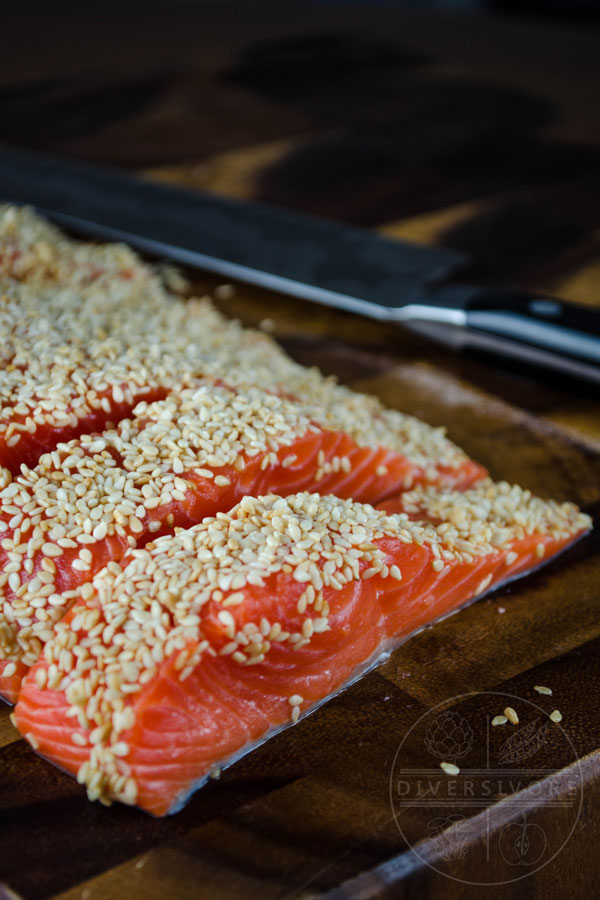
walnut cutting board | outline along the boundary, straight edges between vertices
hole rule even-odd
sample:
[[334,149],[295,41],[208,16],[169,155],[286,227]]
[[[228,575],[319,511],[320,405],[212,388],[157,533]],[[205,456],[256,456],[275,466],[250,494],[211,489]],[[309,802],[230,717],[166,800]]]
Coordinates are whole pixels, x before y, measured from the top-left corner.
[[[7,707],[0,710],[1,879],[27,900],[106,900],[110,898],[312,898],[332,892],[337,897],[412,896],[412,890],[428,890],[431,896],[462,896],[463,881],[502,882],[526,873],[529,887],[551,896],[558,877],[566,884],[584,883],[586,854],[591,853],[599,831],[593,803],[600,792],[600,617],[598,536],[592,536],[543,570],[484,599],[413,638],[380,667],[304,721],[264,745],[198,793],[180,814],[158,821],[132,808],[92,806],[74,781],[35,756],[9,723]],[[358,387],[378,394],[386,403],[447,427],[452,438],[489,467],[494,476],[516,481],[545,496],[574,500],[590,511],[600,509],[600,453],[542,416],[529,413],[478,387],[478,366],[456,359],[452,365],[470,370],[468,378],[427,361],[430,348],[396,332],[396,353],[374,353],[368,344],[391,336],[360,320],[293,303],[281,300],[273,324],[294,356],[310,365],[316,362]],[[419,776],[429,792],[448,789],[449,780],[439,769],[439,754],[448,755],[448,729],[468,752],[458,760],[462,774],[451,783],[476,782],[477,806],[461,793],[431,807],[415,794]],[[221,305],[253,322],[273,310],[272,298],[241,288]],[[483,759],[518,731],[532,755],[523,760],[523,746],[508,766]],[[490,734],[487,722],[510,703],[523,721]],[[361,329],[362,349],[330,336],[355,334]],[[563,713],[561,727],[544,725],[554,707]],[[534,685],[551,686],[553,697],[536,694]],[[484,793],[482,771],[492,783],[492,795]],[[508,391],[516,381],[496,374]],[[502,886],[487,889],[495,896],[504,896]],[[291,323],[303,331],[292,337]]]
[[[84,29],[81,6],[59,0],[32,16],[15,4],[2,14],[6,44],[0,57],[0,141],[135,169],[182,184],[297,208],[466,252],[473,260],[472,279],[498,285],[513,283],[592,305],[600,304],[600,121],[596,87],[600,74],[596,33],[584,25],[557,23],[443,13],[437,17],[370,3],[367,17],[355,5],[246,3],[223,0],[202,17],[194,4],[140,3],[120,2],[117,29],[104,1],[88,0]],[[554,563],[415,636],[377,670],[206,786],[179,815],[157,821],[131,808],[92,806],[74,781],[36,757],[0,711],[0,882],[24,900],[309,900],[313,898],[555,898],[596,896],[600,829],[600,538],[596,533]],[[448,354],[402,332],[306,304],[242,288],[219,301],[227,313],[271,327],[293,355],[432,423],[447,426],[451,437],[500,478],[517,481],[543,496],[574,500],[597,517],[600,507],[600,405],[596,397],[544,385]],[[508,704],[520,714],[519,726],[488,724]],[[441,774],[439,753],[453,754],[462,772],[456,777]],[[559,726],[547,720],[555,707],[564,715]],[[535,693],[535,684],[552,687],[552,697]]]

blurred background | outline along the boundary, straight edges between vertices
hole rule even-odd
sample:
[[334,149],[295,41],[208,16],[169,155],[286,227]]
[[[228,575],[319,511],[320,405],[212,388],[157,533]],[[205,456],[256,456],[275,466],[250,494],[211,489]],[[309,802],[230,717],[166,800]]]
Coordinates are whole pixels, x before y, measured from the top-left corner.
[[87,159],[242,198],[265,201],[383,230],[419,242],[443,244],[467,252],[473,260],[471,276],[479,280],[528,286],[589,304],[596,301],[600,279],[600,40],[596,0],[415,0],[350,3],[341,0],[257,2],[158,0],[25,3],[3,8],[0,42],[0,142]]

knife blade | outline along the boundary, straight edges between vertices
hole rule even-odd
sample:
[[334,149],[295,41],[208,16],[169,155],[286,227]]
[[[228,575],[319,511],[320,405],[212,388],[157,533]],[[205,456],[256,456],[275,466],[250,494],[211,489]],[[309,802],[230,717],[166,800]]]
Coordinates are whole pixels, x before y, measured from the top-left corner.
[[467,264],[467,257],[443,248],[425,247],[385,238],[376,233],[266,205],[250,204],[202,192],[186,190],[86,163],[0,147],[0,196],[4,201],[31,205],[57,223],[90,237],[124,241],[140,250],[230,278],[405,326],[453,348],[475,348],[600,384],[600,312],[548,297],[450,282]]

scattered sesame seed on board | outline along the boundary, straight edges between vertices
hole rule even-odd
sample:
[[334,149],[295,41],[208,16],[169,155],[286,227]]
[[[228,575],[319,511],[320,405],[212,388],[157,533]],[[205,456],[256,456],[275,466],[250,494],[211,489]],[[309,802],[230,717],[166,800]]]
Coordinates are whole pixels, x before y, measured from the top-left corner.
[[505,714],[507,720],[513,725],[519,724],[519,718],[515,710],[511,707],[507,707],[504,711],[504,716]]
[[557,723],[561,722],[563,718],[562,714],[559,710],[555,709],[550,713],[549,717],[552,722]]
[[460,772],[460,768],[456,764],[444,761],[440,762],[440,768],[448,775],[458,775]]
[[533,687],[535,691],[540,694],[545,695],[551,696],[553,692],[551,688],[541,685],[537,685]]
[[491,722],[492,726],[498,726],[503,725],[507,723],[508,719],[506,715],[496,715]]

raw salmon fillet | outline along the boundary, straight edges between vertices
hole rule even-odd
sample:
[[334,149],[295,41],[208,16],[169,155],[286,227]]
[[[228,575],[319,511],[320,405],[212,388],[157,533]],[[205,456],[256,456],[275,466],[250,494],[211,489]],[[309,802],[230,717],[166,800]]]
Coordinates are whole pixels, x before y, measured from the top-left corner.
[[[410,457],[416,478],[406,471],[405,489],[422,480],[452,484],[468,483],[485,473],[447,440],[441,429],[432,429],[401,413],[385,409],[377,399],[353,392],[315,370],[298,365],[269,337],[221,316],[207,299],[187,299],[174,292],[154,270],[123,245],[98,245],[72,240],[27,209],[0,208],[0,296],[0,326],[4,337],[0,351],[0,464],[18,476],[23,464],[32,469],[42,454],[75,437],[108,429],[129,416],[139,400],[153,401],[179,391],[203,375],[239,388],[258,387],[294,401],[302,407],[302,413],[326,428],[347,433],[355,443],[370,449],[378,447]],[[325,493],[338,475],[322,469],[319,489]],[[383,453],[375,464],[384,478],[387,461]],[[365,453],[365,464],[373,462],[370,451]]]
[[234,389],[207,378],[160,401],[138,404],[135,418],[122,421],[116,429],[62,443],[0,492],[0,696],[14,703],[22,674],[37,658],[53,627],[74,599],[76,589],[112,560],[118,561],[130,546],[142,546],[155,535],[199,523],[204,518],[229,509],[244,497],[272,491],[285,495],[318,486],[341,496],[375,502],[403,486],[435,477],[439,482],[469,482],[484,472],[432,429],[410,422],[405,438],[396,437],[397,450],[359,445],[349,434],[326,427],[310,419],[299,404],[256,388]]
[[56,629],[35,666],[25,677],[13,719],[35,750],[84,782],[92,799],[125,801],[156,815],[176,811],[213,770],[229,763],[276,730],[297,719],[345,685],[418,628],[562,550],[590,527],[590,520],[571,505],[540,501],[518,487],[489,483],[466,494],[415,490],[408,503],[413,517],[423,507],[428,519],[415,520],[405,513],[390,515],[353,501],[315,494],[245,498],[232,511],[127,552],[120,564],[113,562],[94,579]]

